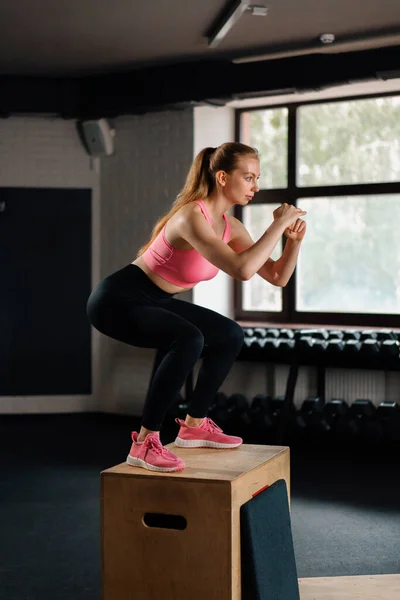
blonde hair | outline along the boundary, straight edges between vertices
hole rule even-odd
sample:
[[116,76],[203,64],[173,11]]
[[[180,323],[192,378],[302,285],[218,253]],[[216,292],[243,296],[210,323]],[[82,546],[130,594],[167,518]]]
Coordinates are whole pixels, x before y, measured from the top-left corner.
[[258,159],[259,158],[258,151],[254,148],[238,142],[229,142],[223,144],[217,148],[209,147],[205,148],[198,153],[193,162],[187,176],[184,186],[171,206],[170,210],[157,221],[152,231],[150,239],[138,250],[137,258],[146,251],[171,217],[182,207],[194,201],[207,198],[211,193],[215,186],[215,176],[218,171],[222,170],[228,173],[236,168],[238,163],[239,159],[245,156]]

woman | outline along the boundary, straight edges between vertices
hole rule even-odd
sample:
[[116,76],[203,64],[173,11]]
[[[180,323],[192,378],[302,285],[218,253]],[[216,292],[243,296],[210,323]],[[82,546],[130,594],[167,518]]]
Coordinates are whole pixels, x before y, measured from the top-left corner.
[[[236,322],[208,309],[174,298],[177,294],[192,288],[199,282],[214,278],[220,269],[239,281],[248,280],[257,273],[272,285],[285,286],[295,267],[300,243],[307,227],[301,217],[307,213],[286,203],[274,211],[274,221],[255,244],[241,222],[226,213],[233,205],[246,206],[257,192],[260,169],[258,154],[255,149],[240,143],[226,143],[217,148],[206,148],[197,155],[189,171],[185,185],[168,213],[156,223],[150,239],[139,251],[135,261],[104,279],[92,293],[88,301],[87,310],[91,324],[103,334],[133,346],[159,349],[164,356],[153,376],[146,398],[140,432],[132,432],[132,446],[127,458],[128,464],[156,471],[176,471],[184,469],[184,462],[161,444],[159,434],[167,409],[177,397],[189,374],[203,353],[203,360],[185,421],[177,419],[180,429],[175,442],[178,446],[193,447],[235,448],[243,442],[241,438],[225,434],[207,415],[208,408],[232,366],[243,344],[243,330]],[[281,258],[275,262],[269,258],[283,233],[290,239]]]

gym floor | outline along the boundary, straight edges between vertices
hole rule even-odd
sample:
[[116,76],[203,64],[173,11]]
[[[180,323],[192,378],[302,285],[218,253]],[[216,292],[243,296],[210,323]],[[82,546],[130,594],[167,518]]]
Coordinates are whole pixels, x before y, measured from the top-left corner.
[[[71,415],[18,415],[2,416],[0,423],[0,459],[1,467],[0,490],[0,583],[1,597],[10,600],[73,600],[100,600],[100,512],[99,499],[100,471],[124,461],[130,445],[130,431],[138,427],[139,422],[136,418],[101,414],[75,414]],[[400,490],[398,458],[384,453],[367,454],[339,451],[327,454],[312,448],[291,450],[291,513],[293,538],[299,578],[388,574],[400,573]],[[171,429],[162,433],[163,444],[174,440],[175,431]]]

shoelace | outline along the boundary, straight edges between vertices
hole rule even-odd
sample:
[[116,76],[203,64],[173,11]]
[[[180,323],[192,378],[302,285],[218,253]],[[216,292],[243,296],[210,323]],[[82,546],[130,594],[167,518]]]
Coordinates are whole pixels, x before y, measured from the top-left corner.
[[150,436],[152,435],[146,437],[146,444],[148,448],[153,450],[158,454],[162,455],[163,456],[167,456],[169,455],[169,451],[165,448],[162,445],[160,439],[155,436]]
[[213,432],[213,431],[222,432],[222,430],[218,425],[217,427],[216,423],[209,418],[205,418],[205,422],[203,426],[206,430]]

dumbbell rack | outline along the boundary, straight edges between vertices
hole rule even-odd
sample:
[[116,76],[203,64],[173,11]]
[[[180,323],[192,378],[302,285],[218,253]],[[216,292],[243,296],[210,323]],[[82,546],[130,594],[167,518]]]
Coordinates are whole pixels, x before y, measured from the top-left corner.
[[243,347],[238,360],[262,362],[273,367],[274,364],[288,364],[289,368],[282,411],[282,416],[277,433],[277,444],[282,443],[288,422],[294,403],[294,397],[300,366],[314,366],[317,371],[317,394],[325,404],[325,391],[326,367],[353,368],[365,368],[377,370],[400,370],[400,331],[386,329],[365,331],[361,330],[293,329],[283,329],[259,327],[244,327],[245,337]]

